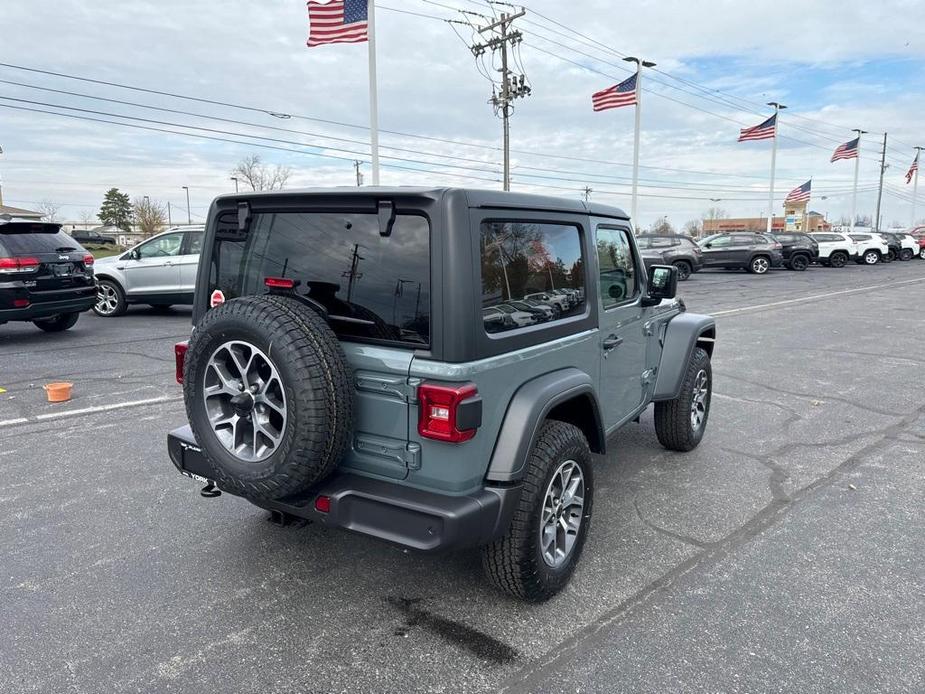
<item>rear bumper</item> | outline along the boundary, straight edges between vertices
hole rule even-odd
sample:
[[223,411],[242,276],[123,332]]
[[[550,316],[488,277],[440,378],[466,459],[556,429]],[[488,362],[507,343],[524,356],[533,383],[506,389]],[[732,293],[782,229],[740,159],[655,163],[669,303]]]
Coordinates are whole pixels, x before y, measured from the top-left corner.
[[[395,483],[348,473],[335,473],[314,488],[298,495],[275,501],[243,497],[262,508],[317,522],[325,526],[341,528],[425,552],[476,546],[488,543],[505,533],[520,496],[521,486],[485,487],[475,493],[462,496],[453,496],[426,491]],[[210,481],[211,469],[202,453],[188,425],[168,433],[168,450],[171,460],[182,474]],[[315,501],[320,495],[330,498],[330,510],[326,514],[315,510]]]
[[[96,302],[96,287],[88,287],[67,298],[31,304],[25,308],[0,309],[0,321],[28,321],[45,318],[64,313],[82,312],[93,308]],[[24,294],[23,298],[29,298],[29,294]],[[16,298],[20,298],[17,293]]]

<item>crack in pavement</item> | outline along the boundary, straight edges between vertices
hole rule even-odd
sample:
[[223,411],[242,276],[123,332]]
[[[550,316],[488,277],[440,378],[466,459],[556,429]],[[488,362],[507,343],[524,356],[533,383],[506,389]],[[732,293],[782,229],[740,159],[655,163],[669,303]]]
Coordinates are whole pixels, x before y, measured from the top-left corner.
[[709,547],[712,543],[699,540],[691,536],[684,535],[660,526],[646,518],[641,511],[638,500],[638,491],[633,496],[633,503],[635,510],[637,516],[642,523],[657,533],[696,547],[702,549]]
[[601,615],[558,644],[553,653],[548,653],[518,670],[500,685],[498,692],[525,693],[541,691],[548,675],[565,662],[578,657],[593,647],[596,637],[606,629],[622,622],[634,611],[668,590],[676,583],[696,570],[702,570],[713,566],[743,545],[778,523],[793,509],[813,496],[815,492],[832,486],[845,475],[853,470],[884,441],[896,437],[925,414],[924,403],[897,422],[885,428],[881,436],[846,458],[827,473],[793,493],[788,501],[774,499],[742,525],[721,540],[708,545],[704,549],[646,585],[628,598]]

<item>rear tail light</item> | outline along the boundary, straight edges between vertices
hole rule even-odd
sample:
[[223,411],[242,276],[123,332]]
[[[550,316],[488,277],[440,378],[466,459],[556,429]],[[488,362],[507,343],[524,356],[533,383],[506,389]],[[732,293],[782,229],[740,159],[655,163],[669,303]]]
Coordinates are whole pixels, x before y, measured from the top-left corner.
[[189,345],[188,341],[184,341],[175,344],[175,375],[177,383],[183,384],[184,380],[184,370],[185,358]]
[[29,299],[22,298],[13,299],[13,308],[23,308],[28,307],[31,303]]
[[420,437],[454,443],[464,442],[474,437],[481,422],[481,403],[476,386],[472,384],[457,386],[448,386],[425,383],[418,387],[419,413],[418,432]]
[[95,260],[94,256],[90,254],[86,254],[83,259],[83,262],[86,267],[90,267],[94,265]]
[[39,259],[31,257],[19,257],[15,258],[0,258],[0,273],[9,274],[27,272],[35,272],[38,270],[40,263]]
[[329,513],[331,505],[331,500],[329,496],[319,495],[315,500],[314,506],[315,510],[321,513]]

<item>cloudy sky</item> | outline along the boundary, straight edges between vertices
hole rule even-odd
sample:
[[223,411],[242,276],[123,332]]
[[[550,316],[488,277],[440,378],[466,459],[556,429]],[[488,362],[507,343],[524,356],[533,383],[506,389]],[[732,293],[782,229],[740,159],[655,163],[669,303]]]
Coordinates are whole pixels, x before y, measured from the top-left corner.
[[[858,127],[870,131],[861,142],[859,213],[873,214],[882,132],[888,132],[884,222],[910,222],[912,189],[903,182],[916,145],[925,145],[925,1],[781,0],[775,3],[746,3],[739,0],[641,0],[632,4],[595,0],[528,0],[518,57],[534,92],[517,103],[512,123],[513,188],[577,198],[588,185],[594,200],[630,208],[633,108],[592,113],[589,95],[629,75],[621,55],[640,55],[659,64],[644,80],[639,221],[643,226],[664,215],[678,227],[715,204],[734,216],[766,214],[771,142],[735,143],[739,128],[763,121],[769,100],[789,105],[781,118],[775,206],[787,191],[813,177],[813,207],[835,219],[849,212],[853,162],[828,163],[832,150]],[[305,4],[296,0],[158,0],[5,0],[0,53],[0,170],[4,203],[32,209],[45,200],[60,206],[59,219],[75,219],[97,210],[104,191],[115,185],[131,195],[171,202],[174,222],[186,220],[185,186],[190,186],[192,221],[201,221],[213,196],[234,188],[228,172],[249,153],[293,168],[292,186],[354,184],[353,159],[360,159],[369,181],[366,44],[305,48],[308,26]],[[385,0],[377,5],[380,117],[384,184],[500,186],[500,123],[487,102],[493,86],[464,44],[471,41],[472,29],[443,20],[484,21],[459,9],[490,16],[493,8],[474,0]],[[155,93],[71,79],[66,75],[142,88]]]

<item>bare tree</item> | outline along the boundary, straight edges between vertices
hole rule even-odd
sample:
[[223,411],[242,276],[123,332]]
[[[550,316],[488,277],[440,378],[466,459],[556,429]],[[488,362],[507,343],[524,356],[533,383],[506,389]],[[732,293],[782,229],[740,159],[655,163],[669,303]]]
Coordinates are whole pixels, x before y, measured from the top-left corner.
[[56,222],[58,218],[58,214],[60,209],[60,205],[48,200],[43,200],[38,206],[39,210],[42,214],[42,220],[49,222]]
[[134,220],[142,234],[146,239],[159,231],[166,223],[167,219],[166,208],[160,203],[147,197],[137,197],[133,203],[133,208]]
[[284,188],[292,173],[291,168],[278,165],[272,167],[263,163],[259,155],[254,154],[242,159],[231,172],[231,176],[239,178],[249,185],[255,191],[279,190]]
[[651,234],[663,236],[668,235],[672,235],[676,233],[674,228],[667,219],[667,217],[663,217],[659,219],[650,227],[649,232]]
[[695,238],[701,235],[703,227],[700,219],[690,219],[684,225],[683,230],[685,234]]
[[728,213],[724,209],[717,207],[710,207],[704,214],[704,218],[713,221],[719,219],[723,219],[728,218]]
[[96,223],[96,213],[91,210],[82,210],[79,214],[79,218],[85,229],[89,229],[90,225]]

